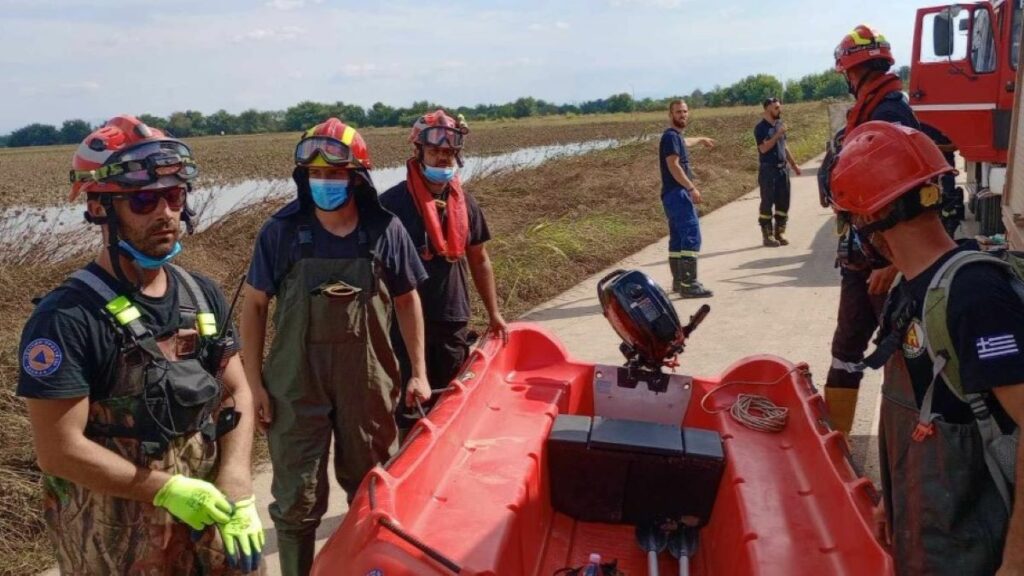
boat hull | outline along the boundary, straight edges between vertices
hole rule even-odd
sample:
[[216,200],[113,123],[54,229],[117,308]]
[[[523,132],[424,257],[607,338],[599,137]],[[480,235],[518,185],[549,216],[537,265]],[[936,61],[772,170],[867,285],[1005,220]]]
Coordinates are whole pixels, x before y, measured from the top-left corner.
[[[593,365],[572,359],[553,335],[533,324],[514,324],[506,347],[492,340],[476,348],[449,392],[413,431],[399,453],[384,467],[375,468],[364,480],[345,519],[315,561],[314,575],[351,574],[361,576],[449,574],[549,576],[561,568],[583,565],[594,551],[629,575],[647,573],[646,556],[635,543],[633,526],[579,522],[552,509],[545,440],[558,414],[594,414]],[[843,435],[829,428],[823,399],[815,390],[806,367],[772,356],[751,356],[738,361],[714,378],[694,377],[690,402],[681,425],[718,431],[724,442],[726,465],[710,520],[700,533],[700,548],[691,563],[691,574],[740,575],[885,575],[893,572],[891,559],[871,534],[872,509],[877,498],[872,483],[854,471]],[[745,428],[723,410],[741,393],[757,393],[790,410],[786,428],[775,434]],[[659,557],[663,574],[677,574],[676,561],[666,552]],[[723,383],[732,383],[704,398]]]

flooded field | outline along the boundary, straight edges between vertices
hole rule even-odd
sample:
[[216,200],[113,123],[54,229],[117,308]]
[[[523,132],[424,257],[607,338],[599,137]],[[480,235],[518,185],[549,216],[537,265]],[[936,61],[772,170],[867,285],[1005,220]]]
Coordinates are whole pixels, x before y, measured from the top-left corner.
[[[90,225],[84,222],[82,204],[59,203],[47,206],[17,205],[0,209],[0,260],[8,262],[21,262],[26,258],[19,249],[25,238],[48,238],[74,235],[88,230]],[[257,178],[227,184],[198,186],[190,196],[189,205],[197,214],[197,230],[203,230],[235,211],[257,203],[286,198],[295,192],[292,179],[269,179]],[[625,141],[606,139],[576,143],[529,147],[505,153],[485,156],[467,156],[460,174],[465,183],[479,177],[498,174],[506,171],[531,168],[551,160],[619,146]],[[96,235],[86,234],[87,240],[63,243],[46,252],[52,261],[59,261],[95,248],[100,239]],[[374,183],[380,193],[405,179],[406,169],[404,165],[372,170]],[[640,141],[639,136],[628,141]]]
[[[474,157],[499,155],[527,148],[614,139],[618,140],[659,133],[663,128],[665,114],[644,113],[571,118],[557,117],[532,119],[521,121],[496,121],[471,124],[465,155]],[[257,179],[273,180],[287,177],[291,173],[293,149],[299,135],[291,133],[231,136],[214,136],[184,139],[193,149],[200,166],[197,188],[207,188]],[[0,209],[17,206],[48,206],[65,202],[69,190],[68,173],[75,146],[51,146],[47,147],[0,149]],[[411,153],[412,147],[408,140],[408,128],[368,128],[359,130],[367,141],[376,169],[401,166]]]

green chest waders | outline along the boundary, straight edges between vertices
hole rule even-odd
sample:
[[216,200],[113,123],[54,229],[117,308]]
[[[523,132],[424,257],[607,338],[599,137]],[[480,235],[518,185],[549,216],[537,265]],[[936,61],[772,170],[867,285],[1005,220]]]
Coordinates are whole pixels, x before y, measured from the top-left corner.
[[[139,312],[127,297],[121,296],[88,270],[81,270],[72,275],[79,285],[99,296],[115,328],[122,334],[122,346],[115,361],[116,368],[114,382],[105,398],[91,401],[85,436],[138,466],[210,481],[215,479],[217,452],[215,420],[221,405],[221,386],[198,360],[200,341],[217,333],[216,322],[204,295],[192,277],[181,268],[170,265],[167,274],[174,273],[178,282],[178,299],[182,322],[177,332],[158,342],[139,321]],[[151,576],[235,573],[226,569],[223,559],[222,545],[214,529],[207,529],[196,543],[192,541],[189,526],[175,521],[168,512],[145,502],[104,495],[57,477],[45,476],[44,481],[44,518],[54,544],[61,574],[127,574]],[[170,410],[161,400],[168,397],[174,400]]]
[[893,554],[897,575],[918,575],[982,576],[994,574],[1001,562],[1008,520],[1007,509],[986,465],[981,437],[975,424],[953,424],[939,418],[933,420],[930,434],[918,429],[920,412],[904,357],[897,351],[886,364],[881,408],[879,439],[883,491],[893,539]]
[[303,246],[304,256],[294,263],[279,285],[274,321],[276,333],[263,372],[264,383],[273,401],[273,420],[269,433],[269,448],[274,471],[270,512],[277,530],[282,574],[307,574],[312,564],[316,530],[328,504],[327,464],[331,438],[335,439],[334,470],[338,481],[351,499],[366,473],[377,464],[386,461],[397,448],[397,429],[392,415],[398,396],[399,373],[388,330],[392,306],[390,297],[376,270],[373,256],[348,259],[309,258],[310,246]]

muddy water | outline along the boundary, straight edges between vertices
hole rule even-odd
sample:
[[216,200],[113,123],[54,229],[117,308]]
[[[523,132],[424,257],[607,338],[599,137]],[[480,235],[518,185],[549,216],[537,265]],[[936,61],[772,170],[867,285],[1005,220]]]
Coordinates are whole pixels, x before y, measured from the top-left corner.
[[[0,211],[0,258],[9,261],[10,255],[23,253],[36,238],[61,238],[59,250],[48,250],[51,260],[63,259],[95,248],[99,241],[99,235],[90,233],[83,219],[83,204],[45,207],[14,206]],[[228,185],[207,187],[193,191],[188,202],[197,214],[197,229],[203,229],[238,209],[260,202],[287,197],[294,193],[294,183],[289,179],[268,180],[256,179]],[[464,182],[480,177],[504,171],[535,167],[546,161],[562,157],[579,155],[622,145],[625,141],[609,139],[562,145],[531,147],[499,155],[465,158],[465,166],[459,171]],[[405,165],[373,170],[372,175],[375,186],[382,192],[405,179]]]

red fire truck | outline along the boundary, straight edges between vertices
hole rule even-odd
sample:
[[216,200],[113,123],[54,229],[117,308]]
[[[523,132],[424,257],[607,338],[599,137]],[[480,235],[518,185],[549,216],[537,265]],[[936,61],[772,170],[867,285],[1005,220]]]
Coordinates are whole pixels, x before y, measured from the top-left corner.
[[[968,203],[979,223],[979,232],[988,235],[1003,232],[1002,204],[1012,127],[1012,113],[1020,85],[1017,72],[1020,56],[1023,0],[997,0],[924,8],[917,11],[909,90],[910,102],[920,121],[938,129],[954,143],[965,161]],[[1012,210],[1006,217],[1013,219]]]

